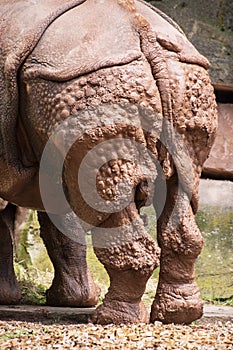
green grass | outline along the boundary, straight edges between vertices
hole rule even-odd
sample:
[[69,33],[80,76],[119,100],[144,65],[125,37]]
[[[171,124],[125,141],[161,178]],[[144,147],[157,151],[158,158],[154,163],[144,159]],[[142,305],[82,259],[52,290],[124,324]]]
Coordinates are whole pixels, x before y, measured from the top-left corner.
[[[0,336],[0,340],[17,339],[24,337],[28,338],[34,335],[34,331],[33,330],[23,329],[18,329],[20,330],[12,331],[7,331],[2,335]],[[16,347],[11,347],[8,349],[12,349]]]
[[228,298],[217,298],[219,297],[213,298],[203,297],[203,300],[208,303],[215,305],[229,306],[233,306],[233,296],[232,296]]
[[220,209],[216,207],[207,207],[209,208],[200,207],[197,217],[197,222],[202,232],[205,242],[205,244],[201,254],[196,264],[196,280],[199,285],[203,299],[213,303],[220,303],[224,302],[229,305],[233,305],[232,299],[233,291],[233,213],[232,208],[228,208]]
[[26,280],[22,280],[24,281],[20,281],[20,289],[21,287],[22,298],[21,303],[25,305],[44,305],[46,302],[46,286],[36,281]]

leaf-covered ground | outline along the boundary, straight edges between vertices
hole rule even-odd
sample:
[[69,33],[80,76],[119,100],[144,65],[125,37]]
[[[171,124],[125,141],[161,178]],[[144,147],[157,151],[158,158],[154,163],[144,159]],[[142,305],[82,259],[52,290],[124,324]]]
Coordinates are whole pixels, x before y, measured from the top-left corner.
[[158,322],[148,325],[143,324],[137,325],[128,325],[116,326],[112,325],[106,326],[98,326],[90,324],[85,325],[65,324],[58,324],[48,325],[39,323],[21,322],[12,321],[8,322],[0,321],[0,350],[20,350],[35,349],[39,350],[56,349],[106,349],[110,350],[146,349],[169,350],[174,349],[178,350],[187,349],[197,350],[214,349],[233,349],[233,323],[229,321],[225,322],[218,321],[207,324],[186,326],[176,325],[164,325]]

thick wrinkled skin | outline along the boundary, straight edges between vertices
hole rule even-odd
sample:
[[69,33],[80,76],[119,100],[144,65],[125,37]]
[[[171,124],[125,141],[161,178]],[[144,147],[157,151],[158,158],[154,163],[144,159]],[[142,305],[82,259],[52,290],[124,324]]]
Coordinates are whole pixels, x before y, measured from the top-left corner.
[[[207,71],[209,63],[189,42],[179,27],[165,15],[141,1],[122,0],[100,1],[70,1],[70,8],[57,12],[39,35],[36,21],[33,39],[34,45],[24,44],[29,49],[18,71],[19,116],[16,137],[21,152],[7,145],[5,133],[3,139],[6,154],[12,153],[12,157],[0,157],[0,161],[5,167],[5,176],[13,172],[16,176],[9,182],[0,182],[0,196],[18,205],[36,208],[39,212],[41,234],[55,269],[55,276],[51,287],[47,292],[47,303],[51,305],[92,306],[98,302],[99,290],[93,281],[86,262],[85,232],[91,230],[95,254],[104,266],[110,277],[110,287],[103,302],[93,313],[93,322],[102,324],[115,323],[129,323],[162,321],[188,324],[202,316],[202,303],[199,291],[194,279],[194,263],[202,248],[203,240],[194,218],[198,205],[198,186],[203,164],[207,158],[215,138],[217,123],[216,105],[213,89]],[[152,202],[157,213],[158,247],[146,231],[139,209]],[[148,280],[159,263],[160,269],[159,282],[150,316],[141,300]],[[9,293],[10,285],[5,276],[1,302],[17,302],[18,293]],[[1,234],[8,238],[7,246],[10,251],[10,227]],[[64,189],[67,201],[61,200],[59,188]],[[61,157],[64,161],[60,170],[58,163]],[[43,162],[45,152],[48,170]],[[66,211],[68,201],[72,212]],[[52,0],[45,6],[54,5]]]

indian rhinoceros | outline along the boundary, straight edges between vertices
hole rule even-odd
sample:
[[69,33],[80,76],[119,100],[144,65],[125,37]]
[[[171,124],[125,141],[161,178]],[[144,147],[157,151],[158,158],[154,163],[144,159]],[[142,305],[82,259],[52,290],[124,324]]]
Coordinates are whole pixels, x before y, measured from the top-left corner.
[[[0,196],[15,205],[37,209],[43,239],[55,269],[54,281],[47,293],[47,304],[52,305],[79,306],[95,306],[98,300],[100,290],[95,284],[87,267],[86,258],[85,233],[91,231],[94,250],[110,277],[110,287],[102,304],[95,309],[92,320],[97,323],[133,323],[159,320],[165,323],[189,323],[201,317],[203,305],[198,288],[194,280],[194,263],[202,248],[203,240],[194,218],[198,203],[198,186],[203,164],[208,156],[216,133],[217,117],[214,93],[207,71],[209,63],[192,45],[178,25],[157,9],[140,0],[33,0],[1,1],[0,41],[1,45],[0,70]],[[20,296],[12,265],[11,240],[12,212],[1,212],[1,219],[5,224],[1,226],[0,303],[16,303]],[[158,247],[145,228],[140,208],[153,202],[157,213]],[[148,280],[160,262],[159,281],[150,316],[141,300]]]

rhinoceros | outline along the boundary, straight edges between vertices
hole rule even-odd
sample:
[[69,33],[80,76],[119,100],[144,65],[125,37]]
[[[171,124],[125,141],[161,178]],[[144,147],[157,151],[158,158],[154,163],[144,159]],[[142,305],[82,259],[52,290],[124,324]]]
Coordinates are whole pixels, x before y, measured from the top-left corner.
[[[188,324],[202,316],[203,305],[194,276],[194,264],[204,242],[194,219],[198,204],[198,186],[203,164],[207,158],[215,138],[217,123],[216,103],[212,85],[207,70],[210,63],[192,45],[178,25],[162,12],[141,0],[30,0],[0,1],[0,51],[0,196],[12,204],[0,213],[1,224],[0,267],[0,304],[18,303],[20,292],[13,269],[11,236],[14,205],[38,210],[41,234],[55,270],[55,276],[46,296],[48,305],[79,306],[94,306],[98,303],[99,291],[87,267],[85,237],[87,231],[91,232],[95,254],[104,266],[110,278],[110,286],[102,304],[95,309],[91,320],[96,323],[130,323],[162,321]],[[158,246],[147,232],[139,209],[153,203],[157,216]],[[160,263],[159,281],[150,315],[141,300],[148,280]]]

